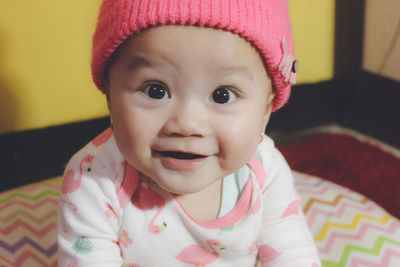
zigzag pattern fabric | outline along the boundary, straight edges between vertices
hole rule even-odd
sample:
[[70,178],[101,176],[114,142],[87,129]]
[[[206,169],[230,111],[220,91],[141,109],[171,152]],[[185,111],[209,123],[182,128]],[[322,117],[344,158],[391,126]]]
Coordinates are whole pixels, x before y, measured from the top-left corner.
[[395,267],[400,266],[400,221],[388,213],[378,205],[364,196],[346,188],[325,180],[305,174],[295,173],[295,183],[303,201],[302,206],[316,243],[323,266],[330,267]]
[[[400,267],[400,221],[388,213],[378,205],[360,194],[315,176],[294,172],[296,186],[303,200],[302,205],[315,240],[324,267],[359,267],[363,266],[376,267]],[[57,245],[56,241],[58,200],[61,187],[61,178],[57,178],[0,193],[0,266],[25,266],[34,267],[57,266]]]
[[48,180],[9,191],[0,194],[0,266],[24,266],[28,267],[45,266],[57,266],[57,246],[56,242],[57,228],[58,201],[61,188],[61,178]]

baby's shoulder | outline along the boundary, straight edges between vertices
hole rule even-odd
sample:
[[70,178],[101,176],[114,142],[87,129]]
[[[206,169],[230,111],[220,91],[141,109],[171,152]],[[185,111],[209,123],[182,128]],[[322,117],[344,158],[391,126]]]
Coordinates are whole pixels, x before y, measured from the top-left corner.
[[284,177],[292,175],[291,174],[290,168],[285,159],[281,153],[276,147],[273,140],[269,136],[264,136],[263,140],[258,146],[256,151],[256,155],[258,159],[261,163],[264,169],[267,179],[266,178],[267,183],[271,183],[275,179],[283,176],[278,174],[285,173]]
[[274,142],[270,137],[266,136],[265,135],[262,141],[258,146],[256,151],[256,155],[258,159],[262,164],[266,171],[270,170],[272,168],[281,167],[281,165],[286,163],[285,159],[284,158],[280,152],[276,147]]
[[92,140],[72,156],[65,169],[64,175],[70,170],[85,174],[85,176],[95,176],[106,177],[112,179],[117,179],[116,175],[120,173],[125,161],[117,146],[111,129],[107,129]]
[[[84,217],[90,221],[92,219],[86,214],[108,214],[107,216],[111,214],[117,215],[122,213],[118,196],[118,183],[124,175],[125,171],[125,164],[122,160],[122,156],[118,151],[113,136],[108,132],[103,132],[101,135],[90,142],[77,152],[70,160],[65,170],[61,192],[62,193],[60,205],[62,212],[68,212],[71,206],[78,215],[79,219]],[[101,143],[98,138],[102,139]]]

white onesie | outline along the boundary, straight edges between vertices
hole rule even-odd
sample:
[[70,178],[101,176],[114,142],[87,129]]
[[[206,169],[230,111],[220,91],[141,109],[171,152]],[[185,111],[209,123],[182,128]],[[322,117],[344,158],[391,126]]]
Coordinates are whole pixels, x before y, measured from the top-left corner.
[[255,266],[259,261],[263,266],[292,267],[312,267],[321,266],[315,245],[308,229],[301,209],[299,197],[295,190],[291,172],[283,157],[275,148],[271,139],[266,136],[257,149],[257,153],[238,172],[224,178],[222,200],[219,218],[208,222],[200,222],[191,216],[173,195],[163,190],[155,183],[147,178],[143,178],[136,169],[126,163],[118,149],[111,131],[108,129],[98,137],[73,156],[66,169],[64,176],[63,193],[60,199],[59,226],[58,242],[59,248],[59,266],[66,266],[144,267],[151,266],[236,266],[240,267]]

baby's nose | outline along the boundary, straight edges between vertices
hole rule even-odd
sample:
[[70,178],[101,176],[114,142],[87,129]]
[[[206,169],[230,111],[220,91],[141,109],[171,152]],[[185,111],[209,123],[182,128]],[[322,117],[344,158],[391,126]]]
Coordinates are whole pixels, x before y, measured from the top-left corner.
[[171,111],[166,121],[163,129],[164,133],[171,136],[194,137],[205,137],[209,128],[208,121],[208,115],[206,111],[200,104],[192,103],[186,103],[182,105],[176,105]]

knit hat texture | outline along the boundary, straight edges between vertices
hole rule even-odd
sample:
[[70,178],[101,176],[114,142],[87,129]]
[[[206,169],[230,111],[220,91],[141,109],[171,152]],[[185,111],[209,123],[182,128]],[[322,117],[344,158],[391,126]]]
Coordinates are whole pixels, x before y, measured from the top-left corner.
[[[275,89],[275,97],[273,107],[274,112],[286,103],[290,95],[291,83],[280,67],[283,58],[287,58],[284,53],[292,55],[294,50],[289,17],[287,0],[104,0],[101,6],[96,29],[93,38],[92,61],[91,65],[93,79],[98,89],[104,92],[104,76],[108,61],[115,50],[130,36],[152,26],[175,24],[215,28],[231,32],[240,36],[253,44],[264,59]],[[286,69],[294,73],[297,71],[289,65]],[[286,48],[281,44],[284,38]]]

